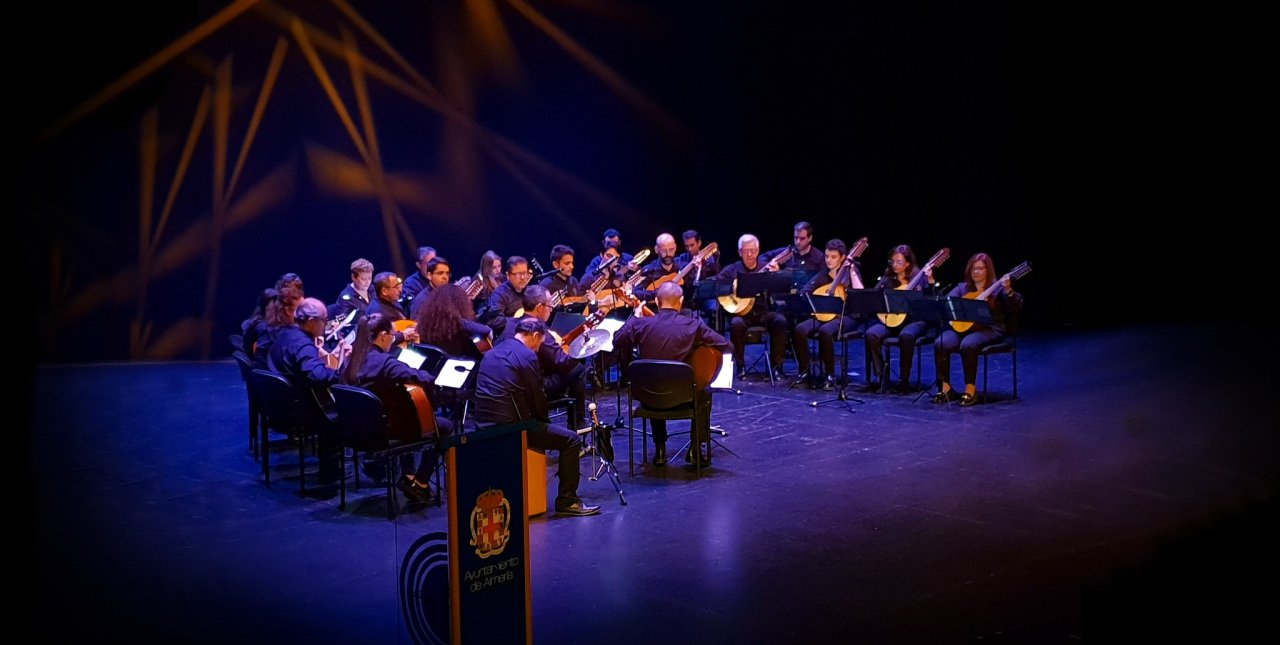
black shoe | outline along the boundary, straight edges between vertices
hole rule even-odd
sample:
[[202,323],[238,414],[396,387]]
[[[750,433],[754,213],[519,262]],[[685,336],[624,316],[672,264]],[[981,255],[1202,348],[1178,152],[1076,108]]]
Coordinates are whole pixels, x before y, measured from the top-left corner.
[[974,394],[965,393],[960,396],[959,403],[960,407],[970,407],[978,404],[978,397]]
[[685,454],[685,461],[691,464],[699,463],[695,461],[695,459],[699,460],[702,466],[709,466],[711,462],[710,455],[705,451],[699,448],[695,453],[695,449],[691,447]]
[[874,380],[869,382],[862,386],[861,387],[860,392],[871,393],[878,392],[880,389],[880,385],[879,381]]
[[667,460],[665,449],[665,445],[655,445],[655,452],[653,462],[654,466],[666,466]]
[[429,486],[422,484],[415,479],[411,479],[406,476],[402,476],[396,483],[397,487],[405,496],[409,502],[427,504],[431,499]]
[[945,404],[953,400],[956,393],[952,390],[948,390],[946,391],[940,391],[932,396],[930,400],[935,404]]
[[741,380],[746,378],[747,373],[745,368],[738,368],[735,375],[735,379]]
[[599,514],[601,510],[600,505],[592,506],[586,505],[579,500],[568,507],[556,509],[556,515],[577,516],[587,516]]

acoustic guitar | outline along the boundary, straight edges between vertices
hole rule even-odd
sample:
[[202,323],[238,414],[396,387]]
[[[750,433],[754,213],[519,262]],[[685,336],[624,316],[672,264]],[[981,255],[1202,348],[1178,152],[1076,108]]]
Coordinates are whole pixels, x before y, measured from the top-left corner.
[[[844,283],[849,281],[849,272],[854,270],[853,265],[855,259],[861,256],[866,249],[869,241],[864,237],[857,241],[844,260],[843,264],[837,273],[833,282],[819,286],[813,291],[814,295],[834,295],[842,300],[846,298]],[[834,313],[817,313],[813,316],[820,322],[829,322],[838,315]]]
[[[917,290],[927,278],[927,273],[945,263],[950,255],[950,248],[944,247],[935,254],[907,284],[897,286],[894,290]],[[876,315],[882,323],[888,327],[893,328],[901,326],[907,317],[908,313],[880,313]]]
[[[733,315],[744,316],[748,314],[754,306],[755,297],[740,297],[736,295],[737,287],[736,277],[733,282],[733,289],[729,294],[717,297],[719,304],[726,312]],[[758,267],[753,273],[758,273],[770,266],[779,267],[790,258],[793,249],[789,246],[773,258],[768,263]]]
[[709,387],[719,373],[723,366],[723,352],[712,347],[703,346],[695,349],[692,354],[689,362],[693,370],[696,389],[700,391]]
[[[967,292],[962,296],[967,299],[989,300],[1001,287],[1005,276],[1012,280],[1020,278],[1030,272],[1032,266],[1027,262],[1023,262],[982,291]],[[960,334],[969,330],[975,323],[971,321],[950,321],[951,328]]]
[[690,271],[709,256],[717,251],[717,243],[711,242],[705,247],[689,262],[677,272],[659,277],[654,282],[651,288],[656,290],[658,286],[664,283],[674,281],[678,286],[683,286],[683,281]]

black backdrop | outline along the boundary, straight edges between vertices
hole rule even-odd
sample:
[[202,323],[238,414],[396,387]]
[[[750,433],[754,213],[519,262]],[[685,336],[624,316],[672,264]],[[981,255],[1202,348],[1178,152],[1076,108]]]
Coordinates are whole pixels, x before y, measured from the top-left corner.
[[[452,261],[455,274],[473,271],[483,250],[546,258],[553,243],[570,243],[585,266],[605,227],[619,228],[628,252],[651,244],[657,233],[695,228],[724,248],[729,262],[737,235],[753,231],[766,249],[787,244],[795,221],[811,221],[819,246],[830,237],[870,239],[865,266],[878,270],[890,245],[910,243],[923,260],[943,245],[954,251],[942,281],[959,281],[964,260],[977,250],[993,253],[1002,271],[1029,259],[1036,269],[1017,285],[1028,297],[1027,327],[1087,326],[1131,321],[1235,315],[1254,308],[1224,308],[1184,298],[1257,273],[1257,239],[1233,223],[1264,212],[1247,197],[1252,171],[1224,152],[1248,127],[1250,86],[1233,83],[1248,50],[1247,21],[1207,16],[1115,12],[1110,6],[1023,7],[1015,3],[853,3],[829,7],[770,3],[532,3],[536,20],[498,2],[503,38],[486,40],[459,3],[379,3],[355,8],[463,117],[456,121],[376,79],[368,84],[381,164],[394,179],[403,228],[389,237],[376,194],[334,190],[333,157],[363,169],[362,158],[296,39],[259,13],[242,14],[63,128],[49,130],[60,118],[226,7],[221,3],[179,3],[143,19],[111,8],[41,9],[27,26],[34,42],[21,71],[24,174],[20,175],[22,246],[36,279],[39,358],[51,361],[218,357],[259,291],[287,270],[302,274],[309,294],[330,301],[345,284],[350,260],[366,256],[381,270],[411,271],[412,243],[433,245]],[[265,194],[255,214],[215,235],[207,230],[213,196],[212,126],[205,126],[184,180],[175,182],[182,144],[216,66],[228,60],[233,70],[229,155],[235,159],[273,47],[283,34],[289,50],[234,198]],[[147,221],[140,188],[141,126],[150,109],[158,116],[158,162],[151,214],[159,212],[171,183],[180,184],[166,228],[151,243],[158,250],[142,268],[140,230],[156,231],[158,214]],[[392,70],[393,61],[333,10],[288,1],[285,6],[336,39],[347,29],[362,54]],[[347,108],[360,120],[351,75],[340,55],[319,55]]]

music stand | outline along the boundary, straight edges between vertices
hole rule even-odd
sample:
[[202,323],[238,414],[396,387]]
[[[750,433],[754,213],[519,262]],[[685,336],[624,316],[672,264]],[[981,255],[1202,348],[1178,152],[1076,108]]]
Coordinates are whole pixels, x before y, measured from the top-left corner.
[[[712,277],[695,283],[691,298],[701,309],[701,303],[711,300],[716,300],[720,297],[732,294],[734,289],[732,281],[720,281]],[[718,332],[724,329],[722,317],[723,309],[716,305],[714,327]]]
[[[963,322],[970,322],[989,325],[993,323],[989,303],[984,300],[958,297],[942,297],[940,298],[921,298],[910,303],[910,316],[929,321],[938,326],[938,337],[940,342],[942,333],[950,321]],[[926,393],[941,386],[939,377],[935,374],[935,378],[930,387],[923,390],[913,398],[913,403]]]
[[[804,294],[813,314],[825,313],[838,315],[839,325],[835,338],[843,337],[844,325],[846,317],[847,299],[834,296]],[[815,407],[828,403],[838,402],[843,404],[849,412],[854,412],[850,403],[864,404],[865,402],[856,398],[847,397],[847,382],[848,378],[847,361],[847,344],[842,344],[842,353],[841,364],[845,371],[837,386],[837,395],[833,398],[821,401],[811,401],[810,406]]]
[[739,297],[756,297],[788,294],[792,292],[794,279],[793,270],[762,273],[750,273],[738,275],[735,295]]

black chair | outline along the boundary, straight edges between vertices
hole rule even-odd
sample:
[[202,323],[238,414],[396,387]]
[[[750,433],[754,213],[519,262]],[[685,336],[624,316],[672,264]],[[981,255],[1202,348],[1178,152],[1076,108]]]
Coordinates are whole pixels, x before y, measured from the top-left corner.
[[283,434],[295,442],[298,447],[298,462],[300,491],[305,492],[305,465],[306,446],[309,440],[314,442],[330,429],[326,425],[325,413],[312,393],[297,388],[283,375],[265,369],[254,369],[251,373],[251,382],[266,417],[266,423],[259,423],[259,450],[265,484],[270,485],[270,464],[269,433],[273,431]]
[[[901,351],[900,338],[895,335],[884,339],[882,343],[882,373],[876,376],[880,379],[880,392],[887,392],[893,377],[893,349]],[[920,389],[922,382],[922,371],[924,349],[933,344],[937,337],[937,330],[931,325],[916,339],[915,350],[915,376],[916,390]],[[870,357],[864,358],[869,379],[871,370]]]
[[243,338],[242,334],[236,333],[232,333],[227,337],[232,348],[233,352],[238,351],[243,352]]
[[[368,458],[382,459],[387,465],[386,490],[388,519],[395,519],[398,507],[395,490],[399,477],[399,457],[404,454],[424,451],[435,446],[438,438],[434,432],[417,440],[396,440],[383,401],[371,391],[359,387],[339,384],[330,387],[337,409],[338,442],[345,448],[352,451],[353,463],[358,464],[361,452]],[[340,509],[346,510],[346,481],[344,476],[340,485]],[[345,471],[345,449],[340,458],[340,470]],[[359,467],[353,475],[355,486],[359,487]]]
[[[691,433],[699,421],[698,404],[711,405],[709,400],[704,402],[697,396],[694,372],[690,365],[681,361],[649,359],[639,359],[631,362],[628,368],[628,440],[630,473],[634,475],[634,417],[641,417],[642,462],[647,462],[648,419],[678,420],[687,419],[691,424]],[[703,465],[700,459],[695,458],[696,475],[700,477]],[[694,447],[693,452],[700,457],[700,450]]]
[[248,440],[249,448],[256,462],[260,459],[258,439],[260,424],[264,422],[261,406],[255,393],[255,388],[251,385],[253,367],[251,359],[241,350],[236,350],[231,353],[239,368],[246,389],[248,406],[249,425],[248,432],[249,436]]
[[[771,338],[765,326],[750,326],[746,329],[744,345],[763,344],[764,349],[751,363],[743,368],[743,374],[758,373],[758,369],[754,367],[763,360],[765,364],[765,369],[771,385],[776,384],[771,355]],[[744,361],[745,359],[745,348],[744,350]]]
[[1001,340],[983,347],[978,354],[982,359],[982,402],[987,403],[989,359],[992,355],[1007,354],[1011,355],[1012,371],[1012,381],[1013,399],[1018,399],[1017,360],[1017,325],[1015,320],[1010,318],[1005,321],[1006,336]]

